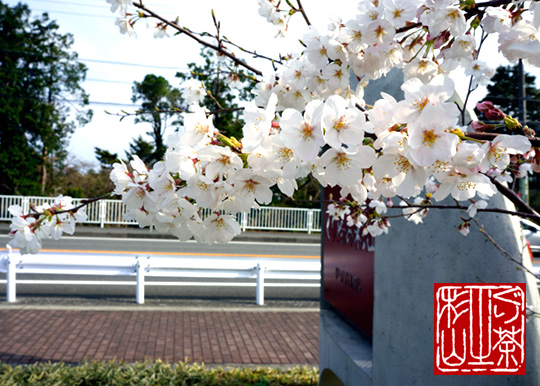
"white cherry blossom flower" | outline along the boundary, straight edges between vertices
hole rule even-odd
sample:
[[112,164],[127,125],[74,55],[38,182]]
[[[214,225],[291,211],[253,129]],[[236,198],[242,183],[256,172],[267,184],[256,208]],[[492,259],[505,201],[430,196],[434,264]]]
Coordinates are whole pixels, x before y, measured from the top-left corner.
[[197,105],[203,102],[204,99],[207,94],[204,84],[200,81],[195,79],[189,79],[182,82],[181,87],[182,94],[188,105]]
[[121,18],[117,18],[115,23],[118,27],[119,29],[121,34],[126,34],[131,37],[135,36],[135,31],[131,22],[127,17],[123,17]]
[[426,167],[430,166],[436,161],[447,161],[456,154],[456,149],[459,139],[456,135],[446,132],[448,128],[444,121],[440,120],[441,115],[444,115],[444,111],[441,105],[435,106],[427,106],[424,112],[422,120],[418,121],[415,125],[410,127],[409,142],[411,149],[409,154],[418,165]]
[[271,180],[249,169],[243,169],[236,172],[234,176],[232,176],[232,182],[234,186],[235,192],[237,195],[247,202],[251,202],[256,201],[261,204],[269,204],[272,200],[273,195],[270,188],[273,184]]
[[317,100],[311,102],[306,105],[305,111],[303,116],[299,111],[292,109],[288,109],[283,112],[280,122],[281,130],[280,135],[284,143],[288,146],[304,161],[309,162],[315,159],[324,143],[323,135],[321,125],[321,118],[324,104]]
[[132,181],[132,176],[129,172],[126,166],[122,160],[120,160],[120,163],[113,164],[113,168],[110,174],[110,179],[114,182],[115,186],[114,194],[121,195],[128,187],[128,186]]
[[453,164],[458,167],[465,167],[471,169],[473,169],[480,165],[486,155],[485,150],[486,149],[474,143],[460,142],[456,149],[456,153],[452,159]]
[[397,28],[405,26],[406,22],[411,22],[416,19],[417,5],[415,2],[408,0],[382,0],[381,2],[383,11],[386,19],[390,21],[395,28]]
[[477,193],[481,193],[489,197],[490,197],[497,192],[496,188],[491,182],[487,176],[473,172],[472,173],[469,169],[459,168],[451,172],[447,177],[443,179],[437,191],[432,195],[436,201],[444,200],[450,193],[455,200],[462,201],[472,199]]
[[272,94],[268,103],[266,109],[260,109],[255,104],[251,104],[246,107],[244,111],[244,119],[246,123],[242,129],[244,137],[242,141],[243,148],[245,152],[250,152],[260,145],[265,138],[270,134],[271,126],[273,120],[275,116],[275,111],[278,99],[276,94]]
[[397,122],[394,117],[393,111],[395,106],[397,103],[394,97],[386,93],[381,92],[382,99],[378,99],[373,106],[368,112],[369,121],[374,125],[374,130],[375,134],[379,136],[382,132],[389,129],[394,126]]
[[523,154],[530,150],[531,146],[530,142],[526,137],[519,135],[512,135],[500,134],[493,141],[484,143],[483,150],[485,151],[486,155],[483,165],[483,170],[487,170],[491,167],[495,167],[502,170],[506,169],[510,161],[510,154]]
[[125,14],[128,7],[133,5],[133,0],[106,0],[107,3],[111,4],[110,10],[114,13],[118,10],[120,14]]
[[320,158],[320,162],[321,166],[324,170],[323,185],[327,185],[334,186],[338,184],[341,186],[351,186],[357,184],[362,180],[363,174],[362,169],[371,167],[375,161],[376,157],[375,151],[370,146],[360,146],[355,149],[347,149],[343,148],[337,149],[332,148],[327,150]]
[[347,108],[345,101],[340,95],[334,95],[325,102],[321,117],[323,133],[326,143],[336,149],[340,149],[343,144],[350,146],[358,145],[363,141],[365,129],[371,126],[366,124],[366,119],[364,114],[357,110]]
[[233,216],[214,213],[205,219],[201,224],[204,229],[204,238],[207,244],[218,243],[227,243],[237,235],[241,233],[241,229],[235,218]]
[[395,27],[388,20],[382,19],[377,19],[369,24],[366,29],[365,37],[366,41],[369,45],[382,45],[390,43],[393,39],[395,35]]
[[474,202],[468,207],[467,212],[468,214],[471,218],[475,216],[477,212],[478,209],[484,209],[486,208],[488,204],[487,201],[483,200],[479,200],[475,202]]
[[403,69],[404,77],[405,81],[414,78],[420,79],[423,83],[427,83],[434,77],[439,73],[439,66],[432,60],[428,58],[417,57],[407,63]]
[[211,117],[207,117],[205,110],[197,105],[191,106],[192,113],[183,113],[182,115],[184,119],[184,125],[180,133],[180,142],[186,146],[195,146],[201,144],[205,144],[209,142],[213,136],[215,129]]
[[211,208],[217,205],[219,198],[220,198],[219,185],[214,182],[213,178],[208,177],[200,174],[194,174],[187,182],[187,186],[178,192],[179,196],[186,196],[195,200],[198,206],[207,208]]
[[520,20],[508,30],[499,34],[499,49],[510,62],[514,62],[521,58],[525,60],[530,64],[534,66],[540,66],[540,32],[537,27],[535,27],[533,23],[526,20]]
[[510,11],[506,9],[499,7],[487,7],[483,18],[481,24],[487,33],[499,33],[504,32],[510,29],[512,25],[512,15]]
[[427,174],[424,168],[417,165],[414,161],[410,160],[401,151],[388,151],[378,158],[373,167],[374,174],[377,179],[390,178],[396,187],[396,194],[407,198],[415,194],[416,190],[424,186],[427,180]]
[[395,115],[398,122],[412,124],[423,118],[423,113],[426,106],[438,104],[442,106],[443,110],[439,120],[443,125],[452,126],[459,115],[459,111],[454,103],[445,102],[453,95],[454,89],[454,84],[451,79],[443,75],[438,75],[427,84],[422,83],[418,78],[414,78],[407,81],[401,87],[405,94],[405,100],[398,102],[394,110]]
[[234,171],[242,168],[243,163],[240,157],[229,148],[220,146],[212,145],[205,147],[198,151],[198,159],[203,162],[209,162],[205,167],[205,173],[207,177],[214,179],[221,175],[227,175],[234,172]]

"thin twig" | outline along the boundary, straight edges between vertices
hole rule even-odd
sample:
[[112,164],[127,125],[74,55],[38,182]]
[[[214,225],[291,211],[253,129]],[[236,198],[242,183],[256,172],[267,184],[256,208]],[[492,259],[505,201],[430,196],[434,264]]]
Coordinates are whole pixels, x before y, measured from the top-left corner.
[[[123,117],[144,115],[145,114],[156,114],[154,113],[162,114],[185,113],[189,111],[178,109],[173,109],[171,110],[137,110],[134,112],[127,112],[123,111],[122,113],[113,113],[106,111],[106,114],[110,115]],[[244,107],[238,107],[234,108],[226,108],[213,110],[207,112],[207,115],[217,115],[221,113],[241,111],[245,109]]]
[[498,244],[495,240],[485,229],[483,225],[479,223],[479,221],[473,218],[473,220],[479,228],[480,232],[485,236],[488,241],[492,243],[495,247],[505,258],[521,267],[525,272],[532,274],[536,279],[540,277],[532,271],[521,262],[523,261],[518,260],[511,255]]
[[231,41],[227,38],[223,36],[222,41],[225,43],[230,44],[235,47],[242,51],[251,55],[255,58],[259,58],[263,59],[268,60],[274,63],[283,64],[282,60],[280,58],[279,60],[260,54],[255,51],[253,51],[246,49]]
[[262,77],[262,72],[251,66],[242,60],[238,58],[233,54],[226,50],[222,47],[212,44],[200,38],[193,33],[187,29],[180,26],[174,21],[170,21],[162,17],[144,6],[140,0],[138,3],[134,2],[133,5],[138,8],[142,10],[152,17],[157,19],[171,27],[175,29],[179,32],[186,35],[194,40],[200,44],[204,46],[214,50],[229,58],[234,62],[241,66],[242,66],[256,74]]

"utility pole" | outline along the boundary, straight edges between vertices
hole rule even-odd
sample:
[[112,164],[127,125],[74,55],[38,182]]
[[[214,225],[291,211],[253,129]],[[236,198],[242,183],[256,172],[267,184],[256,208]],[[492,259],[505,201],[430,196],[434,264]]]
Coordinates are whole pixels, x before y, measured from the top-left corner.
[[[523,63],[521,59],[519,59],[518,68],[518,79],[519,89],[518,94],[519,92],[518,98],[519,114],[518,118],[521,124],[524,126],[526,125],[526,118],[527,114],[526,105],[526,88],[525,75]],[[523,176],[525,177],[519,179],[519,192],[521,197],[523,201],[529,204],[529,182],[528,175]]]

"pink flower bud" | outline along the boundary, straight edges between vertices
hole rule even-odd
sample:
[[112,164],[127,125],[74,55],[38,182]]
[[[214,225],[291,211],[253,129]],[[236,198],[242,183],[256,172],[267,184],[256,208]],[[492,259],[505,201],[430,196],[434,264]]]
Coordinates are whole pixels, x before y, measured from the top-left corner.
[[506,115],[498,108],[493,108],[484,113],[487,119],[489,120],[500,121],[505,119]]
[[485,113],[486,112],[494,108],[493,102],[485,101],[480,103],[480,102],[476,104],[476,108],[480,111]]
[[474,121],[471,123],[472,129],[476,132],[484,132],[489,130],[493,130],[495,127],[495,126],[490,124],[486,124],[480,121]]

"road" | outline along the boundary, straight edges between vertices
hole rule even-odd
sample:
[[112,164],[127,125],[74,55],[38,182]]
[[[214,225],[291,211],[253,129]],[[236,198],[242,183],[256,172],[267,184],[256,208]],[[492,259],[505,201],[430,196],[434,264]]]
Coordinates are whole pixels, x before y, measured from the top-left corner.
[[[320,260],[320,245],[312,243],[234,241],[228,244],[219,244],[209,245],[192,242],[181,243],[177,240],[103,237],[86,237],[74,236],[62,238],[58,241],[44,239],[43,250],[52,250],[78,252],[162,255],[173,256],[198,255],[215,258],[224,258],[237,257],[292,260]],[[243,302],[254,303],[255,287],[203,287],[199,286],[179,287],[167,287],[149,286],[146,290],[147,299],[176,299],[190,302],[202,300],[230,302],[234,303]],[[20,300],[26,297],[80,297],[85,299],[116,298],[134,300],[135,286],[59,285],[32,285],[17,285],[17,295]],[[265,297],[268,301],[279,300],[298,300],[314,302],[319,299],[319,288],[296,288],[279,287],[265,289]],[[74,280],[74,276],[32,275],[32,279],[62,279]],[[0,246],[3,247],[10,239],[5,235],[0,235]],[[97,276],[79,276],[80,280],[98,280]],[[0,285],[0,300],[5,294],[5,285]],[[115,281],[122,280],[133,281],[133,278],[115,278]],[[18,279],[28,279],[23,275],[19,275]],[[0,279],[5,279],[5,274],[0,274]],[[105,276],[103,280],[112,280]]]

